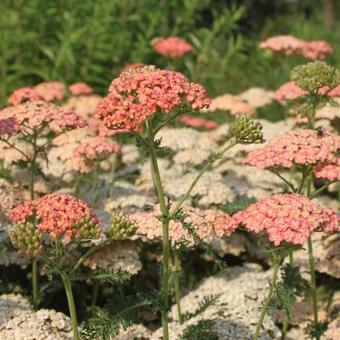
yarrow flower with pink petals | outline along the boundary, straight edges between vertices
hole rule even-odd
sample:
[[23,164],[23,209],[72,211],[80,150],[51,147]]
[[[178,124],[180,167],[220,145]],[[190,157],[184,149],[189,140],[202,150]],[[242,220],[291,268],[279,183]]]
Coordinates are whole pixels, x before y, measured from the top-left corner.
[[35,86],[34,89],[43,100],[49,102],[57,100],[63,100],[65,96],[66,91],[65,86],[64,84],[58,81],[50,81],[48,82],[43,82]]
[[181,123],[182,123],[187,126],[195,128],[202,128],[210,130],[213,129],[217,128],[218,124],[213,120],[210,120],[202,118],[194,117],[186,115],[185,115],[180,118]]
[[332,46],[327,42],[323,40],[307,41],[300,39],[290,35],[277,35],[269,38],[260,43],[260,48],[268,49],[282,54],[287,56],[292,55],[301,55],[308,59],[323,59],[329,54],[333,52]]
[[161,55],[166,56],[172,58],[176,58],[180,57],[185,54],[192,51],[193,48],[192,45],[183,39],[178,37],[169,37],[165,38],[157,38],[152,41],[152,46],[155,51]]
[[42,101],[34,101],[32,102],[26,102],[18,106],[6,108],[0,111],[0,118],[9,118],[14,119],[23,130],[39,128],[43,126],[49,126],[56,130],[74,128],[80,128],[86,126],[86,121],[73,112],[64,109],[53,104]]
[[253,204],[246,209],[235,214],[233,218],[236,223],[242,225],[249,230],[256,233],[264,231],[268,234],[269,240],[273,242],[275,246],[279,246],[283,241],[295,245],[303,245],[314,231],[333,232],[340,230],[339,219],[335,212],[330,209],[321,207],[311,201],[306,197],[295,194],[276,194],[265,198]]
[[281,103],[283,103],[289,100],[292,100],[305,95],[307,94],[307,91],[306,91],[302,89],[298,86],[296,84],[294,81],[287,82],[289,83],[284,84],[277,89],[274,93],[273,98],[277,101]]
[[330,132],[325,131],[322,136],[318,135],[317,131],[306,129],[299,129],[275,137],[268,142],[263,148],[250,152],[244,160],[244,163],[261,169],[278,167],[289,168],[295,164],[304,165],[317,165],[322,163],[335,161],[335,154],[340,148],[340,136]]
[[32,101],[41,100],[42,98],[33,88],[27,87],[22,87],[15,90],[8,99],[9,104],[14,106],[18,105],[27,101]]
[[[215,237],[226,237],[231,235],[237,227],[237,223],[227,214],[219,210],[209,209],[203,210],[196,208],[188,207],[184,207],[183,210],[185,214],[187,214],[186,222],[191,223],[195,231],[200,238],[208,242],[212,240]],[[130,216],[130,220],[134,222],[137,228],[135,233],[138,235],[144,236],[151,240],[162,238],[162,225],[157,217],[160,215],[159,205],[153,211],[145,212],[137,212],[131,215]],[[170,225],[169,229],[170,235],[170,239],[173,244],[184,242],[192,246],[194,245],[194,241],[192,237],[182,225],[180,221],[170,221]]]
[[93,89],[87,84],[83,82],[78,82],[80,83],[75,83],[69,86],[68,88],[72,95],[75,96],[88,95],[93,93]]
[[4,119],[0,119],[0,137],[9,137],[14,134],[18,133],[21,131],[20,127],[17,123],[15,119],[11,118],[6,118]]
[[145,121],[152,116],[160,112],[167,114],[171,113],[175,108],[180,108],[186,105],[191,109],[196,110],[206,107],[210,104],[210,99],[207,97],[205,89],[199,84],[189,82],[185,76],[177,72],[157,69],[151,66],[140,68],[127,73],[123,73],[117,78],[113,80],[109,89],[109,94],[97,107],[95,111],[95,116],[103,121],[106,127],[112,129],[123,129],[140,131]]
[[54,194],[49,194],[39,199],[25,202],[11,210],[9,217],[13,223],[23,223],[27,222],[33,217],[35,221],[37,230],[41,233],[45,233],[54,238],[59,238],[68,243],[71,239],[98,238],[100,235],[99,222],[92,209],[87,203],[73,196],[59,193]]
[[335,162],[331,163],[326,163],[318,166],[314,168],[313,172],[314,172],[315,177],[320,178],[331,181],[340,181],[340,158],[337,158]]

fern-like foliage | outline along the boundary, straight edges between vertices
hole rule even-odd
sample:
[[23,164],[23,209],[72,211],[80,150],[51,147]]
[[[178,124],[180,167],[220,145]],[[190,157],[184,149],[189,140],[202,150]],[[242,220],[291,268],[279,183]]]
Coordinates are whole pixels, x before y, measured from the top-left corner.
[[238,212],[247,208],[252,204],[256,202],[256,200],[255,198],[251,198],[238,196],[231,202],[229,202],[224,204],[220,206],[220,209],[232,216],[233,215]]
[[191,325],[186,328],[179,340],[218,340],[218,335],[213,329],[214,325],[214,321],[212,320],[200,320],[199,322],[194,325]]
[[119,331],[126,328],[136,321],[138,313],[142,309],[152,309],[158,304],[158,294],[154,292],[151,293],[134,295],[118,298],[108,304],[103,308],[96,308],[95,314],[85,325],[81,331],[81,339],[88,340],[93,339],[108,340],[113,338],[118,335]]
[[299,268],[288,264],[283,267],[282,272],[282,279],[276,283],[275,287],[274,294],[271,301],[271,308],[283,310],[290,319],[291,316],[291,312],[294,305],[296,301],[296,296],[301,296],[308,286],[308,282],[300,276]]
[[216,294],[214,295],[204,296],[202,300],[202,301],[199,302],[199,305],[197,309],[192,313],[186,313],[182,316],[185,321],[190,319],[202,313],[206,310],[211,306],[216,304],[217,301],[220,296],[220,294]]
[[107,269],[102,268],[95,271],[93,271],[86,275],[85,278],[88,279],[96,280],[104,283],[115,284],[119,283],[122,284],[126,282],[131,278],[131,274],[127,272],[121,271],[115,271],[108,269]]
[[328,323],[326,322],[318,322],[317,324],[311,323],[308,326],[308,332],[312,340],[313,339],[320,339],[323,334],[327,329],[328,327]]
[[[217,264],[220,269],[224,269],[226,268],[226,264],[216,255],[212,248],[210,244],[203,240],[197,233],[192,223],[187,221],[188,214],[187,214],[181,209],[179,209],[171,218],[172,220],[179,221],[184,229],[191,235],[196,245],[202,249],[213,258],[214,262]],[[185,246],[185,243],[182,244]]]

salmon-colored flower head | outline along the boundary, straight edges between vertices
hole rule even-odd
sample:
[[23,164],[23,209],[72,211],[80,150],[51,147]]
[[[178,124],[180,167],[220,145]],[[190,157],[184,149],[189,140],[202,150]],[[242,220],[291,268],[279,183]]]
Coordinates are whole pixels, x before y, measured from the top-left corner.
[[287,82],[289,83],[284,84],[277,89],[274,93],[273,98],[277,101],[281,103],[298,98],[307,94],[307,92],[296,85],[297,84],[293,81]]
[[68,88],[72,95],[75,96],[88,95],[93,93],[93,89],[87,84],[83,82],[78,82],[80,83],[75,83],[69,86]]
[[340,179],[340,159],[339,157],[332,163],[328,163],[322,164],[318,166],[314,169],[314,173],[315,177],[320,178],[331,181],[339,181]]
[[273,242],[275,246],[279,246],[281,242],[285,242],[297,245],[303,245],[314,231],[332,232],[340,230],[339,219],[335,212],[330,209],[321,207],[311,201],[306,197],[295,194],[276,194],[265,198],[253,204],[246,209],[235,214],[233,218],[237,223],[242,225],[252,232],[258,233],[264,231],[268,234],[269,240]]
[[12,93],[8,99],[8,103],[13,106],[18,105],[27,101],[33,101],[40,100],[42,99],[40,95],[33,88],[27,87],[22,87],[17,89]]
[[[230,236],[238,226],[229,215],[224,212],[219,210],[209,209],[204,210],[190,207],[184,207],[183,211],[187,215],[186,222],[191,223],[196,234],[202,239],[206,241],[211,241],[213,237],[225,237]],[[162,227],[161,223],[157,217],[160,215],[160,210],[158,205],[154,210],[146,212],[137,212],[131,215],[130,216],[130,220],[134,222],[137,228],[135,233],[141,235],[151,240],[157,239],[161,239],[162,235]],[[184,242],[190,245],[194,244],[193,238],[179,221],[170,221],[170,225],[169,229],[171,242],[176,243]]]
[[17,106],[6,108],[0,111],[0,119],[5,119],[9,118],[14,119],[23,130],[31,129],[36,129],[44,126],[48,126],[54,129],[59,130],[74,128],[78,128],[86,126],[86,122],[80,117],[73,112],[66,110],[51,103],[48,103],[44,101],[29,101]]
[[286,133],[273,138],[262,148],[249,153],[245,159],[244,163],[261,169],[277,167],[290,168],[295,164],[302,165],[317,165],[322,163],[335,161],[335,154],[340,148],[340,136],[330,132],[325,131],[320,137],[317,131],[306,129],[298,129]]
[[49,235],[53,238],[61,238],[65,241],[70,241],[71,239],[98,238],[100,234],[98,220],[90,206],[86,202],[71,195],[57,193],[55,194],[49,194],[39,199],[25,202],[11,210],[9,217],[13,223],[25,223],[31,218],[35,219],[37,230],[41,233],[45,233]]
[[213,129],[217,128],[218,124],[213,120],[210,120],[202,118],[194,117],[186,115],[185,115],[180,118],[181,123],[182,123],[187,126],[195,128],[202,128],[210,130]]
[[58,81],[50,81],[48,82],[43,82],[35,86],[34,89],[43,100],[49,102],[57,100],[63,100],[65,96],[66,91],[65,86],[64,84]]
[[103,99],[96,108],[95,113],[96,117],[103,120],[105,127],[112,129],[123,129],[139,131],[142,127],[144,122],[150,117],[158,113],[163,113],[168,114],[177,108],[179,109],[185,105],[194,110],[202,109],[210,104],[210,100],[207,95],[205,89],[199,84],[190,82],[185,76],[177,72],[158,69],[152,66],[148,66],[141,69],[132,70],[131,72],[123,73],[111,83],[108,96]]
[[185,54],[192,51],[193,48],[192,45],[185,40],[181,38],[177,37],[168,37],[166,38],[157,38],[152,41],[152,46],[155,51],[161,55],[166,56],[171,58],[175,58],[180,57]]

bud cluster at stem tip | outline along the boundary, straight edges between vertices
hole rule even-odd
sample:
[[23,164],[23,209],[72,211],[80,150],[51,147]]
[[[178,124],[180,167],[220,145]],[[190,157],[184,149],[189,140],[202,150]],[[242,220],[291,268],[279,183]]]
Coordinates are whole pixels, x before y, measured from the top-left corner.
[[136,230],[136,226],[135,222],[131,221],[128,217],[121,214],[117,215],[115,213],[112,217],[111,221],[111,225],[107,233],[107,236],[112,239],[117,240],[123,240],[133,235],[135,235],[134,234]]
[[238,116],[235,120],[230,127],[230,131],[231,135],[235,138],[238,143],[245,144],[254,144],[252,143],[258,144],[264,142],[263,138],[262,127],[261,123],[257,122],[251,120],[245,116]]
[[15,248],[19,250],[19,252],[23,255],[35,257],[39,254],[42,248],[41,236],[33,223],[29,222],[19,223],[14,226],[10,231],[9,235],[12,243]]

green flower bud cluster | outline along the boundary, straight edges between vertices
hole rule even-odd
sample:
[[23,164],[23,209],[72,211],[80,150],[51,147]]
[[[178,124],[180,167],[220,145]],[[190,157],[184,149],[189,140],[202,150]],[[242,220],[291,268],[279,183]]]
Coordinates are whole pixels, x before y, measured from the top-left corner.
[[98,224],[97,220],[93,219],[93,218],[89,216],[87,217],[86,217],[80,222],[75,225],[75,228],[77,231],[78,236],[76,238],[79,240],[96,239],[100,238],[101,232],[101,230]]
[[126,216],[119,214],[120,215],[113,214],[111,222],[111,226],[107,233],[108,237],[114,240],[123,240],[133,235],[135,235],[134,234],[136,230],[136,226],[134,222],[132,221]]
[[332,89],[340,84],[340,71],[329,65],[323,61],[316,60],[318,61],[310,62],[305,65],[301,65],[294,68],[291,72],[291,79],[296,82],[297,85],[303,89],[311,93],[315,93],[321,88],[326,86]]
[[232,136],[236,139],[238,143],[243,144],[251,144],[255,143],[256,144],[263,143],[263,138],[262,127],[261,123],[251,120],[245,116],[238,116],[235,120],[230,127],[230,132]]
[[11,241],[14,247],[19,250],[19,253],[23,255],[35,257],[38,256],[43,247],[41,240],[41,236],[34,224],[30,222],[22,223],[17,224],[10,230],[9,235]]

